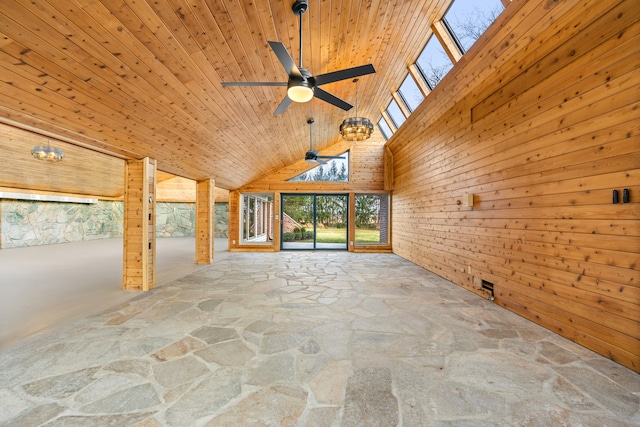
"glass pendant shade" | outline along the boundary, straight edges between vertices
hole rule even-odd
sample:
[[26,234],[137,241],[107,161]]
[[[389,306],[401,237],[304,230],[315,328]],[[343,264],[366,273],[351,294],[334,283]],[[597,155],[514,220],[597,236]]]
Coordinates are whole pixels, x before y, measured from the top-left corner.
[[357,84],[358,80],[357,78],[352,81],[356,84],[356,116],[348,118],[343,121],[339,128],[340,133],[345,140],[352,141],[359,141],[368,139],[371,135],[373,133],[374,127],[372,123],[368,118],[362,117],[358,117],[358,89]]
[[360,117],[351,117],[344,120],[340,127],[340,132],[344,140],[357,141],[368,139],[371,135],[374,129],[372,122],[368,118]]
[[31,151],[32,156],[39,160],[43,160],[51,162],[59,162],[64,158],[64,154],[62,150],[58,148],[54,147],[52,148],[48,142],[47,146],[35,146]]

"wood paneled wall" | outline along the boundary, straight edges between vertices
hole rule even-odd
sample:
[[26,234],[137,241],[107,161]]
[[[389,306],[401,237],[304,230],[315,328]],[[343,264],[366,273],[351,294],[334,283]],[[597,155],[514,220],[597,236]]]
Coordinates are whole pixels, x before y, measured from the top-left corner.
[[[640,372],[640,160],[639,119],[640,95],[638,2],[626,0],[513,1],[494,24],[387,143],[393,154],[394,174],[392,216],[394,252],[480,295],[482,280],[493,283],[496,303],[630,368]],[[612,203],[612,190],[630,189],[630,203]],[[458,204],[466,194],[474,194],[473,208]]]
[[[309,192],[328,191],[334,191],[338,192],[353,191],[384,190],[384,139],[377,129],[370,139],[364,141],[350,142],[340,139],[328,148],[320,151],[320,155],[334,156],[349,151],[350,165],[349,164],[350,176],[349,182],[338,183],[290,182],[288,180],[316,167],[318,164],[308,165],[304,160],[304,153],[300,152],[300,160],[287,167],[242,187],[239,191],[246,192],[260,192],[277,191],[288,192],[305,191]],[[338,134],[337,125],[335,134]]]
[[[162,202],[196,202],[197,195],[196,190],[196,181],[166,173],[158,171],[159,178],[157,184],[157,201]],[[216,187],[214,192],[215,196],[215,202],[222,203],[228,202],[230,191]]]
[[[365,141],[351,142],[341,140],[319,153],[321,155],[340,155],[348,150],[350,162],[349,168],[350,176],[349,182],[289,182],[288,180],[317,166],[308,164],[301,160],[273,174],[264,177],[243,187],[237,191],[231,192],[229,196],[229,250],[268,251],[280,250],[280,220],[274,220],[274,241],[272,245],[240,245],[240,193],[268,193],[274,196],[274,211],[278,216],[280,212],[280,193],[348,193],[352,195],[356,193],[385,193],[385,153],[384,138],[376,130],[370,139]],[[369,247],[360,244],[355,248],[350,245],[349,251],[389,251],[390,247],[377,245]],[[354,227],[350,225],[351,232],[349,239],[354,240]],[[354,211],[352,202],[349,210]]]

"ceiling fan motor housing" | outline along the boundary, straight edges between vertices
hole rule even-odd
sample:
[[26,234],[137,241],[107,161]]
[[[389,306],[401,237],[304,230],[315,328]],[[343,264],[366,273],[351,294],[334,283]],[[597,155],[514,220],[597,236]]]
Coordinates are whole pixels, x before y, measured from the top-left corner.
[[306,12],[308,8],[308,1],[306,0],[296,0],[293,5],[292,9],[295,15],[300,15]]

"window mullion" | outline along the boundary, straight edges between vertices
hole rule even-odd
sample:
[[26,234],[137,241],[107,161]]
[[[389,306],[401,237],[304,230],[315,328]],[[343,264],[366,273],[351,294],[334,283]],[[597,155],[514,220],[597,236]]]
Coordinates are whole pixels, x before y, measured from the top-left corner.
[[462,54],[459,47],[452,38],[441,21],[437,21],[432,24],[432,30],[435,35],[440,42],[445,51],[451,60],[454,64],[458,62],[461,58]]

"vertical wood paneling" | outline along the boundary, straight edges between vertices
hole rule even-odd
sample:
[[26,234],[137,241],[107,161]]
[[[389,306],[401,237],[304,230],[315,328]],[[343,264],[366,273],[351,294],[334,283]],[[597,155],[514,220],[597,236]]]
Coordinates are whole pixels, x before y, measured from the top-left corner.
[[230,191],[229,196],[228,236],[228,247],[230,251],[236,249],[240,246],[239,243],[240,229],[239,225],[240,215],[240,191]]
[[156,165],[153,159],[146,158],[141,160],[130,160],[125,163],[125,181],[123,243],[123,280],[122,285],[125,290],[147,291],[155,288],[155,185]]
[[214,216],[215,210],[215,182],[212,180],[197,181],[196,188],[196,249],[195,251],[196,263],[201,264],[212,264],[214,256],[214,228],[215,220]]
[[[496,303],[635,370],[640,372],[640,127],[639,122],[640,79],[637,62],[640,28],[632,1],[570,1],[554,3],[538,0],[511,5],[388,142],[393,155],[393,252],[483,296],[477,285],[483,280],[493,283]],[[612,189],[630,189],[631,203],[612,204]],[[465,194],[474,194],[473,208],[458,204]]]

